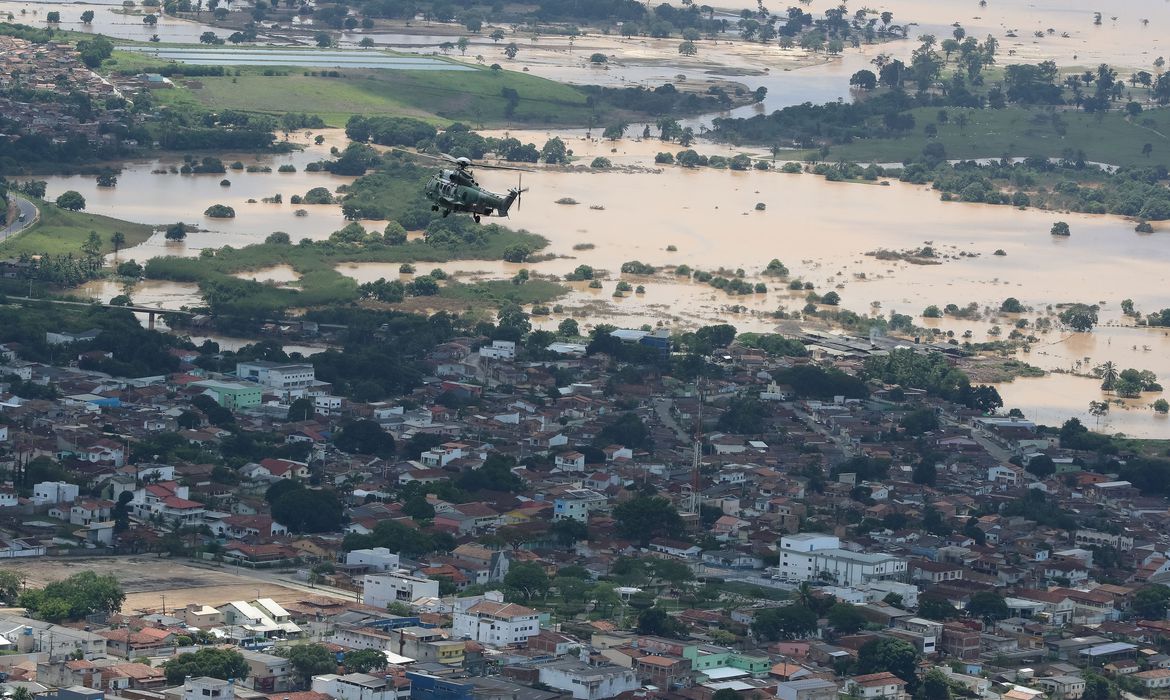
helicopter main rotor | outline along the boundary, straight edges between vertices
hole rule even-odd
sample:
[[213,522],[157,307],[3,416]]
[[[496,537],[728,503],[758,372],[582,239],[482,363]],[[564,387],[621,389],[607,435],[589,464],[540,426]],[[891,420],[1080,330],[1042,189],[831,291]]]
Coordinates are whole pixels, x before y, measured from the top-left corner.
[[468,157],[456,157],[446,153],[441,153],[437,155],[421,152],[414,152],[399,148],[392,148],[392,150],[404,153],[409,155],[452,164],[462,171],[466,171],[472,168],[476,168],[500,170],[511,170],[525,172],[534,172],[533,170],[523,167],[482,162],[475,163]]

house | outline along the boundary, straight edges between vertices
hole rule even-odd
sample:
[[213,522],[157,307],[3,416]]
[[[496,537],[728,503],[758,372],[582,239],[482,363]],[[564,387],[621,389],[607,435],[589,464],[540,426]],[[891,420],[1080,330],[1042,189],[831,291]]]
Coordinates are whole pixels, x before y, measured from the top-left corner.
[[687,560],[697,560],[702,552],[701,547],[684,542],[662,538],[655,538],[648,543],[648,548],[652,551]]
[[831,681],[819,678],[807,678],[780,682],[777,686],[776,697],[780,700],[837,700],[838,692],[838,685]]
[[369,674],[352,673],[343,675],[329,674],[319,675],[312,678],[312,691],[330,696],[336,700],[405,700],[410,697],[410,685],[406,678],[389,675],[374,676]]
[[584,470],[585,464],[585,454],[575,451],[570,451],[557,454],[554,460],[554,471],[563,472],[579,472]]
[[885,700],[906,700],[908,696],[905,691],[906,682],[889,672],[882,672],[851,677],[845,681],[845,693],[865,700],[879,698]]
[[816,580],[828,580],[842,586],[852,587],[878,580],[902,580],[907,573],[908,563],[905,559],[888,554],[856,552],[841,548],[839,539],[835,536],[812,533],[799,533],[783,536],[780,541],[780,565],[776,568],[780,578],[790,582],[802,582]]
[[241,651],[249,669],[248,675],[245,682],[254,690],[266,693],[291,691],[295,686],[291,665],[287,658],[252,650],[245,649]]
[[1170,688],[1170,669],[1151,669],[1153,670],[1142,671],[1129,676],[1141,683],[1144,688],[1151,691]]
[[482,600],[465,611],[453,613],[452,629],[455,636],[467,638],[486,644],[497,646],[522,645],[539,632],[539,615],[535,610],[512,603],[503,603],[486,600]]
[[1086,684],[1083,677],[1071,675],[1056,675],[1035,678],[1033,683],[1047,691],[1050,696],[1059,700],[1077,700],[1083,696]]
[[576,700],[605,700],[639,688],[640,684],[633,670],[610,664],[599,666],[588,665],[578,661],[561,661],[539,665],[539,682],[549,687],[562,691]]
[[402,570],[389,572],[368,574],[363,577],[363,596],[365,604],[385,610],[391,603],[409,603],[420,598],[439,596],[439,581],[412,575]]
[[589,489],[570,489],[554,499],[553,520],[572,519],[588,523],[590,511],[602,508],[608,505],[608,499],[605,495]]

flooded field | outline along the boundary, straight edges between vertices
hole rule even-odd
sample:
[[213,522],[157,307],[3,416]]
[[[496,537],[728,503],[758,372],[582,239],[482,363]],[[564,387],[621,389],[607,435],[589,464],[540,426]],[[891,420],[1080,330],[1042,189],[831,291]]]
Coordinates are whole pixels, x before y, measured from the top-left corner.
[[125,49],[149,55],[167,61],[201,65],[224,66],[301,66],[313,68],[366,68],[415,71],[422,70],[467,71],[473,68],[432,58],[393,56],[371,51],[282,50],[235,48],[213,49],[134,47],[125,47]]

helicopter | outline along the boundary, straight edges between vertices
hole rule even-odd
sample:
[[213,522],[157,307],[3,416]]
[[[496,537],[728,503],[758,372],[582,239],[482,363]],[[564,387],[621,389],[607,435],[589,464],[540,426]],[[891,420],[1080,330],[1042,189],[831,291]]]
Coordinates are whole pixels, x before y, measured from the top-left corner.
[[[454,157],[444,153],[437,157],[424,154],[414,154],[454,164],[454,168],[443,168],[433,176],[424,187],[424,195],[432,202],[431,211],[441,211],[444,218],[452,212],[469,212],[477,224],[483,216],[495,216],[506,217],[512,205],[516,203],[518,208],[521,195],[529,189],[521,187],[522,182],[516,187],[508,189],[504,196],[481,187],[471,172],[472,160],[465,157]],[[477,168],[524,171],[527,169],[510,166],[486,164],[479,164]]]

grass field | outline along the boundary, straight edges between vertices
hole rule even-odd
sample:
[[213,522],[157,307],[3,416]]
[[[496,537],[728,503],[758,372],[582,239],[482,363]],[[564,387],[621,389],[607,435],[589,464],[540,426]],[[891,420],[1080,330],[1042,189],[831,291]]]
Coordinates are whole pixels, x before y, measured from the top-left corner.
[[153,227],[80,211],[74,212],[61,209],[52,204],[36,201],[40,214],[40,220],[29,229],[0,243],[0,255],[11,256],[23,254],[81,254],[82,246],[91,231],[96,231],[102,240],[104,253],[114,252],[110,236],[116,231],[122,232],[126,239],[123,247],[129,247],[145,241],[153,234]]
[[[573,87],[517,72],[485,69],[454,71],[424,71],[373,69],[344,69],[340,78],[305,75],[306,69],[280,67],[287,75],[264,76],[262,67],[241,67],[239,76],[190,78],[195,89],[186,88],[187,80],[176,78],[178,89],[155,92],[156,100],[169,105],[197,104],[205,108],[230,109],[276,114],[291,112],[317,114],[332,126],[343,126],[352,114],[375,115],[385,114],[415,116],[442,124],[460,120],[477,126],[510,123],[577,125],[586,124],[592,111],[585,94]],[[145,64],[142,57],[117,53],[118,68],[143,68],[159,66],[156,58]],[[511,117],[507,116],[508,101],[501,94],[506,87],[516,91],[520,98]]]
[[[1067,149],[1084,151],[1086,160],[1121,165],[1141,166],[1170,165],[1170,109],[1148,110],[1128,120],[1119,112],[1097,115],[1074,111],[1053,111],[1011,107],[1001,110],[947,109],[948,123],[937,123],[938,108],[912,109],[917,124],[913,134],[902,138],[859,140],[851,144],[833,146],[826,161],[897,162],[920,155],[924,146],[932,140],[923,133],[927,124],[934,124],[938,130],[937,140],[943,144],[948,158],[1022,157],[1031,156],[1061,157]],[[1149,157],[1143,154],[1143,146],[1148,143],[1153,147]],[[966,125],[960,126],[957,122],[961,114],[966,117]]]
[[452,283],[440,289],[440,296],[450,299],[473,302],[489,302],[494,305],[506,302],[519,304],[544,303],[567,294],[570,290],[567,286],[546,280],[532,279],[521,285],[514,284],[509,280],[496,280],[471,283]]

